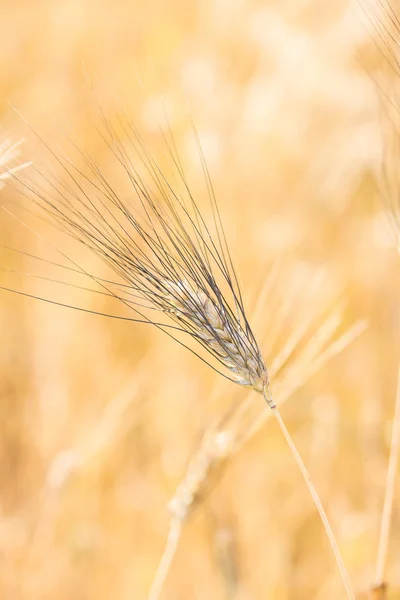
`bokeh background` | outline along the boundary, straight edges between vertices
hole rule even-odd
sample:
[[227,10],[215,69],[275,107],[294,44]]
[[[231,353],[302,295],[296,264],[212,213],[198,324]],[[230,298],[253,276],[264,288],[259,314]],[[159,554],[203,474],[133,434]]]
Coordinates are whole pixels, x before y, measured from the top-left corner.
[[[3,135],[15,141],[24,135],[23,156],[44,172],[49,154],[11,107],[12,103],[54,149],[73,131],[102,166],[110,159],[99,153],[94,125],[98,111],[96,96],[112,112],[114,106],[124,107],[154,151],[161,142],[156,129],[165,109],[180,152],[191,171],[199,205],[204,201],[188,114],[195,122],[215,187],[229,242],[240,276],[251,319],[270,364],[278,360],[293,335],[304,341],[289,354],[283,374],[272,378],[272,388],[278,402],[290,396],[281,411],[319,491],[335,531],[358,598],[366,598],[373,583],[400,352],[399,343],[400,260],[377,189],[382,132],[380,110],[371,76],[379,67],[372,25],[346,1],[306,0],[125,1],[62,0],[1,2],[0,107]],[[2,291],[0,297],[0,597],[6,599],[140,600],[146,598],[167,538],[169,519],[167,505],[202,443],[203,435],[217,425],[217,440],[242,439],[237,452],[227,451],[184,524],[181,540],[161,597],[166,600],[285,600],[345,598],[345,594],[317,513],[275,422],[253,427],[265,410],[261,399],[223,380],[182,348],[149,327],[82,313]],[[50,265],[1,247],[2,286],[108,313],[113,308],[93,294],[10,271],[60,278]],[[0,215],[0,244],[61,262],[57,252],[4,210]],[[102,275],[101,263],[61,235],[44,229],[16,204],[21,202],[10,183],[1,192],[1,203],[58,247]],[[390,598],[400,598],[400,481],[397,487],[387,571]],[[318,365],[325,347],[360,320],[368,322],[367,329],[328,362]],[[314,342],[314,352],[302,354]]]

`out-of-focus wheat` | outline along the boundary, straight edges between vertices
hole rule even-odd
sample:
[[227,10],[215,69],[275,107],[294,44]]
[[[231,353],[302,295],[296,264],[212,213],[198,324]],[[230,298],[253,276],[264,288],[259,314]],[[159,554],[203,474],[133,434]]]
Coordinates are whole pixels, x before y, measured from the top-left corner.
[[[380,103],[382,130],[382,154],[379,192],[385,204],[398,252],[400,252],[400,120],[400,16],[396,2],[389,0],[383,0],[377,3],[367,2],[361,4],[375,31],[376,44],[384,62],[375,78]],[[387,565],[392,514],[394,501],[397,467],[400,450],[400,372],[399,370],[388,465],[379,537],[374,585],[371,592],[372,598],[382,600],[386,599],[388,586],[385,575]]]
[[[343,321],[346,328],[362,315],[372,323],[362,341],[334,361],[285,407],[285,413],[325,500],[358,590],[368,585],[376,541],[373,534],[380,504],[378,485],[386,469],[380,423],[390,418],[388,396],[392,387],[394,330],[387,321],[395,311],[396,269],[373,200],[370,170],[376,162],[376,115],[366,79],[353,58],[373,46],[344,2],[252,2],[189,3],[182,0],[106,1],[93,10],[93,0],[48,2],[40,0],[34,3],[5,3],[2,18],[1,97],[18,105],[25,114],[48,110],[33,121],[47,124],[50,113],[64,129],[63,116],[83,124],[81,140],[106,170],[108,161],[84,115],[86,101],[80,81],[81,63],[102,67],[102,91],[123,89],[124,103],[146,129],[157,151],[163,152],[153,116],[154,99],[161,98],[172,112],[179,143],[195,176],[194,188],[204,209],[188,128],[178,118],[185,110],[175,92],[191,96],[202,142],[216,184],[227,231],[243,280],[247,306],[256,286],[262,287],[264,261],[280,262],[282,255],[298,259],[312,271],[329,262],[335,279],[343,283],[350,302]],[[36,522],[43,517],[41,509],[46,480],[72,474],[57,493],[58,510],[53,513],[50,537],[35,537],[34,585],[23,600],[80,597],[94,599],[145,598],[166,530],[164,505],[179,481],[200,433],[224,411],[232,393],[238,404],[247,391],[217,379],[211,371],[147,327],[93,317],[0,294],[1,490],[0,596],[18,598]],[[206,508],[186,529],[179,561],[164,592],[166,598],[217,598],[228,596],[281,600],[291,597],[338,599],[342,593],[315,515],[278,432],[270,422],[267,435],[256,436],[237,457]],[[105,295],[1,271],[2,285],[111,314],[119,302]],[[273,380],[274,396],[282,400],[267,339],[275,337],[275,322],[286,318],[285,338],[292,337],[289,305],[282,300],[275,306],[259,297],[265,313],[258,322],[249,314]],[[87,288],[96,287],[86,277],[1,249],[1,267],[61,279],[68,279]],[[1,242],[61,262],[60,257],[5,214],[1,218]],[[106,405],[135,373],[146,381],[116,431],[106,426]],[[230,531],[236,578],[235,589],[221,594],[221,569],[211,550],[220,526]],[[111,273],[55,231],[50,240],[106,279]],[[162,66],[149,74],[151,92],[143,98],[132,83],[132,65],[147,78],[150,60]],[[309,460],[313,403],[320,405],[324,416],[315,426],[324,440]],[[253,393],[248,423],[262,422],[262,404]],[[92,456],[86,468],[68,471],[77,446],[79,455]],[[139,428],[135,424],[136,403],[151,399]],[[26,148],[25,156],[47,166],[44,150]],[[2,204],[17,200],[11,185],[2,191]],[[394,591],[398,585],[395,564],[388,573]],[[66,178],[59,164],[51,168],[58,180]],[[323,410],[327,391],[333,411]],[[305,320],[313,309],[306,305],[301,312]],[[45,139],[56,146],[55,131]],[[16,127],[12,139],[25,134]],[[214,381],[222,392],[213,396]],[[103,441],[95,439],[98,427]],[[92,450],[86,455],[86,438]],[[397,550],[393,528],[393,552]]]
[[[168,505],[170,520],[166,549],[162,559],[150,598],[159,598],[161,588],[177,548],[183,524],[201,504],[216,481],[222,476],[226,463],[258,432],[270,415],[267,411],[258,416],[254,415],[254,399],[249,397],[238,406],[232,405],[228,411],[220,417],[217,422],[208,428],[199,446],[190,462],[185,475]],[[290,364],[286,374],[275,379],[272,371],[271,375],[279,406],[292,397],[297,389],[306,383],[308,378],[322,367],[329,359],[342,351],[364,330],[365,324],[361,322],[335,340],[330,342],[326,348],[326,327],[322,326],[321,330],[313,331],[315,338],[310,344],[312,352],[305,350],[304,355],[294,360],[294,364]],[[331,331],[328,336],[336,333]]]
[[[185,475],[168,504],[170,519],[168,535],[164,552],[148,600],[156,600],[160,597],[162,588],[178,546],[183,525],[192,514],[202,503],[210,490],[222,475],[226,465],[232,458],[260,429],[272,413],[263,411],[257,414],[254,404],[254,399],[251,395],[238,405],[235,401],[206,431],[188,466]],[[322,324],[317,325],[321,307],[317,308],[315,300],[311,300],[312,296],[317,290],[310,284],[310,294],[306,295],[314,309],[310,311],[311,319],[306,319],[298,310],[300,302],[298,296],[294,299],[286,287],[287,299],[291,298],[288,307],[291,314],[292,333],[288,340],[282,334],[284,320],[274,320],[276,338],[281,345],[274,358],[269,357],[273,366],[270,372],[278,405],[282,405],[317,371],[331,358],[345,349],[365,328],[365,323],[360,322],[340,336],[338,332],[342,319],[337,312],[327,316]],[[274,295],[277,291],[270,288],[267,282],[263,291]],[[273,334],[268,341],[274,347]]]
[[17,159],[20,157],[20,147],[22,143],[22,140],[15,143],[10,142],[7,138],[0,142],[0,187],[4,186],[4,182],[14,175],[14,174],[28,166],[31,162],[26,162],[22,164],[18,163]]

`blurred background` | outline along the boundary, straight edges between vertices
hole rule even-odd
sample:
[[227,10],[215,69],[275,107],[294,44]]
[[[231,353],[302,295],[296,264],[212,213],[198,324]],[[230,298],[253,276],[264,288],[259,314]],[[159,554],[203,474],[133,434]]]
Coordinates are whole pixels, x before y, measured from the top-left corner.
[[[109,157],[100,153],[95,128],[99,102],[111,112],[124,108],[155,152],[160,141],[157,126],[165,113],[193,181],[200,206],[204,197],[189,118],[194,120],[213,181],[228,239],[240,277],[250,320],[272,369],[272,389],[287,424],[306,463],[328,513],[358,597],[365,599],[373,582],[399,362],[399,285],[400,261],[377,189],[382,131],[375,90],[370,76],[379,66],[372,27],[347,1],[303,0],[123,1],[63,0],[3,1],[1,11],[0,83],[2,136],[15,140],[25,137],[22,157],[43,172],[48,166],[47,150],[9,104],[16,106],[56,153],[70,131],[101,165],[108,165]],[[261,398],[226,382],[178,345],[147,326],[96,316],[0,291],[0,597],[6,599],[146,599],[169,532],[168,504],[196,457],[205,457],[208,469],[199,480],[161,599],[262,600],[336,599],[346,597],[326,537],[307,490],[274,421],[260,422],[265,410]],[[52,244],[102,275],[102,266],[87,250],[32,220],[10,182],[1,192],[1,204],[49,240],[45,242],[7,212],[0,212],[0,241],[2,245],[0,252],[0,285],[77,306],[111,313],[108,303],[94,294],[34,277],[61,278],[54,268],[21,252],[64,263]],[[400,598],[400,480],[397,488],[387,572],[390,598]],[[53,171],[62,181],[63,171],[53,159]]]

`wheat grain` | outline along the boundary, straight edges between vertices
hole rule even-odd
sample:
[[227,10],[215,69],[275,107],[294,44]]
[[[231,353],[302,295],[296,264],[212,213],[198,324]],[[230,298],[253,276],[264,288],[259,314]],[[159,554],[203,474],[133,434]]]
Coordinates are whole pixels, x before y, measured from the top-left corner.
[[239,322],[234,322],[230,314],[225,311],[223,305],[220,306],[202,290],[193,288],[187,280],[177,283],[171,282],[167,283],[169,289],[175,293],[170,293],[169,300],[173,306],[171,310],[175,315],[190,318],[196,329],[196,333],[203,343],[213,350],[234,376],[239,385],[251,388],[260,393],[264,393],[268,382],[267,371],[259,350],[246,335]]

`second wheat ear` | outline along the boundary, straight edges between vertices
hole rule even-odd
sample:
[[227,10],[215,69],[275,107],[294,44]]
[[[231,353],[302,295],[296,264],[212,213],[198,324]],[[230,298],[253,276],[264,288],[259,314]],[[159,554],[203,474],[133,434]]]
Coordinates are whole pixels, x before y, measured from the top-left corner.
[[[209,220],[200,209],[200,202],[192,193],[172,136],[163,134],[166,152],[171,168],[171,175],[167,176],[145,146],[139,133],[131,121],[114,124],[102,114],[101,140],[119,172],[119,183],[123,177],[131,193],[122,195],[86,151],[74,143],[80,161],[84,163],[85,171],[41,140],[65,176],[64,181],[53,180],[50,175],[35,168],[22,173],[12,173],[13,182],[26,196],[27,192],[44,218],[95,253],[115,273],[116,281],[102,280],[88,273],[71,259],[72,267],[87,276],[109,295],[134,313],[131,321],[152,324],[195,354],[220,374],[243,387],[250,388],[261,394],[274,414],[311,494],[322,520],[342,576],[348,598],[355,599],[338,546],[321,502],[293,441],[286,428],[271,393],[267,367],[246,313],[238,278],[231,255],[211,180],[196,132],[194,134],[208,198]],[[150,597],[154,600],[160,595],[168,561],[162,560],[162,575],[157,575]]]

